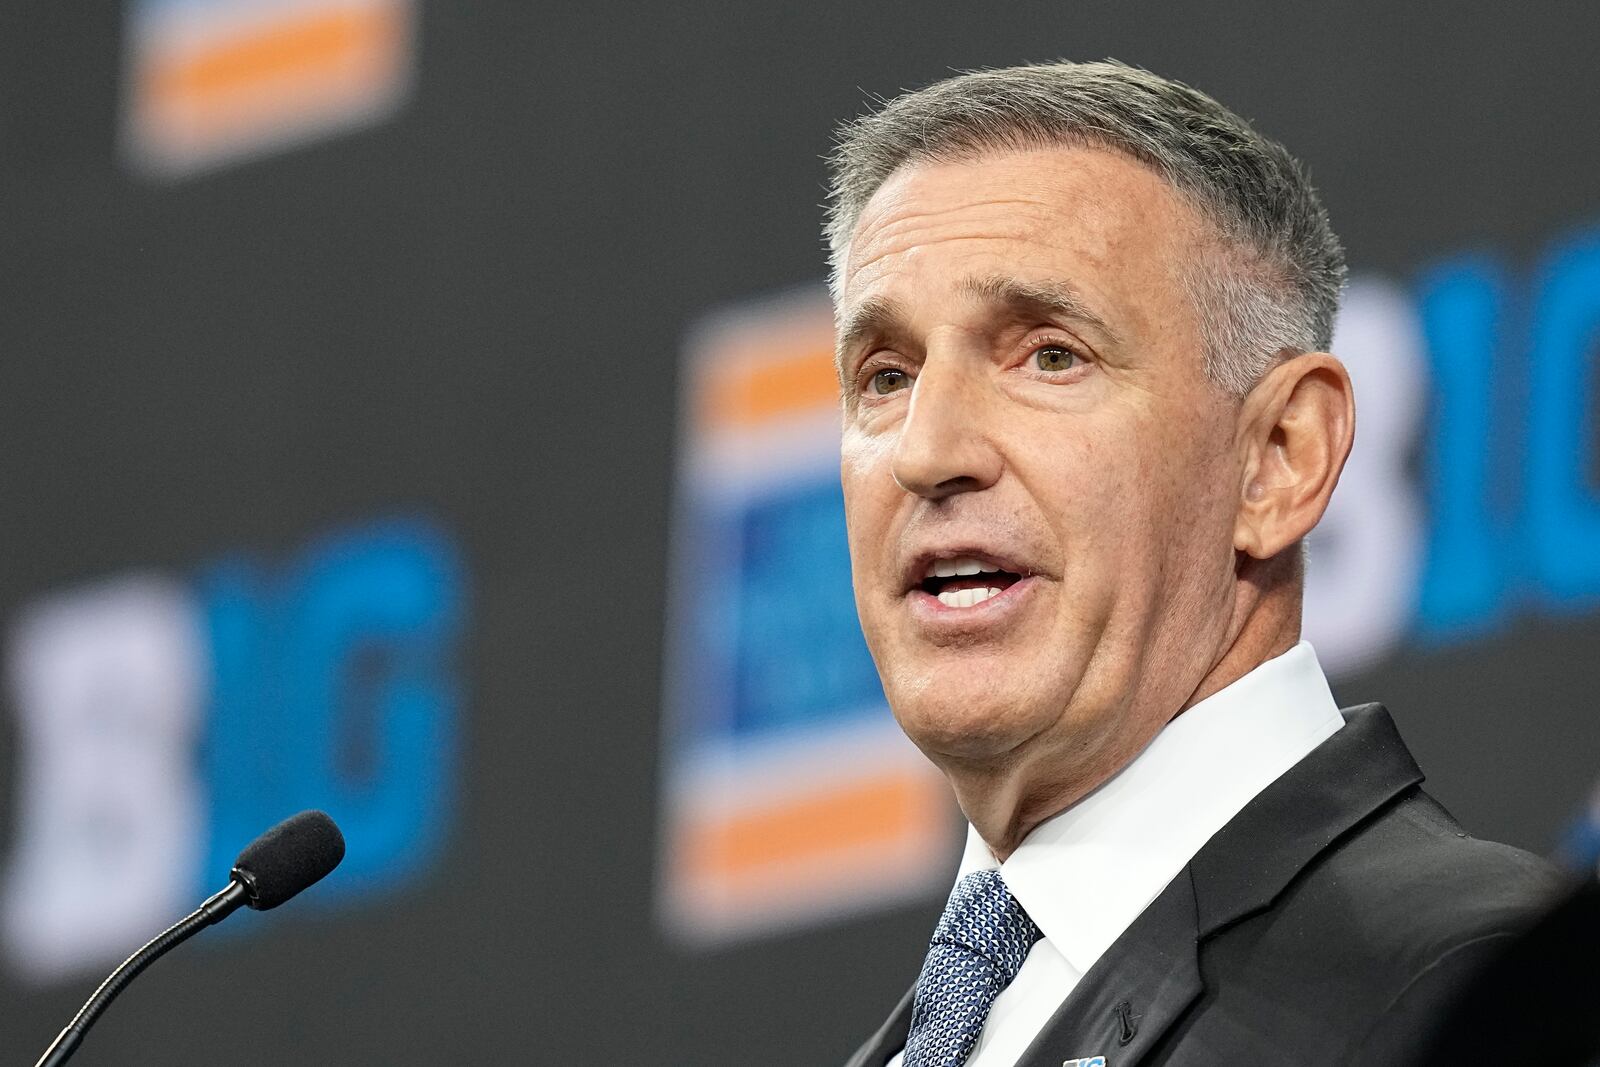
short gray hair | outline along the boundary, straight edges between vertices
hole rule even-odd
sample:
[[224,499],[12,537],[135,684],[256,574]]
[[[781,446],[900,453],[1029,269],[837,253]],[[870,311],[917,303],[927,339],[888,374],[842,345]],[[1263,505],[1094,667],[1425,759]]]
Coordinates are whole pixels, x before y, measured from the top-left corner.
[[1327,349],[1347,269],[1343,251],[1304,168],[1288,151],[1212,98],[1184,84],[1114,61],[1086,63],[1063,62],[968,72],[903,95],[842,126],[829,161],[832,176],[826,224],[833,290],[837,299],[852,235],[868,199],[902,166],[928,162],[970,161],[989,153],[1081,144],[1120,152],[1153,169],[1215,226],[1223,256],[1207,255],[1184,272],[1204,333],[1206,372],[1217,385],[1236,397],[1246,393],[1281,354]]

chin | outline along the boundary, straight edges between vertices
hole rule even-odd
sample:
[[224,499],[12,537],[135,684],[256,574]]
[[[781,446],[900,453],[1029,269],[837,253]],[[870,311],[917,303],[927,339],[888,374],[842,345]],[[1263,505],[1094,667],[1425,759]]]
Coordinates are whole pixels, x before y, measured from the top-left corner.
[[890,706],[905,733],[930,758],[945,757],[966,760],[994,760],[1006,756],[1052,725],[1061,715],[1065,698],[1051,699],[1030,685],[998,685],[992,673],[970,669],[924,674],[920,685],[903,687],[887,685]]

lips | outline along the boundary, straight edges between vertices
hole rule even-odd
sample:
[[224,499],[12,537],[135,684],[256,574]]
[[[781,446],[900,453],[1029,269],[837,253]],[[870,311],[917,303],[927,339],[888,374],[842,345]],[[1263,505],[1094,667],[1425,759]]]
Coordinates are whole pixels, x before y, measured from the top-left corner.
[[947,608],[970,608],[1000,595],[1022,578],[1021,574],[1007,569],[999,564],[977,556],[938,557],[929,563],[917,588],[936,599]]
[[1033,566],[1018,561],[1009,554],[974,545],[955,547],[931,547],[916,554],[909,563],[904,578],[904,594],[923,610],[941,613],[970,611],[997,600],[1020,585],[1029,585],[1034,573]]

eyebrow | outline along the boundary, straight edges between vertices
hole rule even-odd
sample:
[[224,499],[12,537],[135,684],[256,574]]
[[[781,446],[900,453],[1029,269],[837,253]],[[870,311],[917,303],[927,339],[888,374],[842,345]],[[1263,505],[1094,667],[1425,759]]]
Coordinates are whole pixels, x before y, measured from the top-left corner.
[[835,354],[835,366],[842,374],[845,353],[851,351],[867,338],[882,338],[907,333],[906,319],[898,302],[882,297],[873,297],[864,301],[839,323],[836,331]]
[[[986,304],[1003,309],[1013,317],[1043,318],[1072,321],[1095,330],[1114,346],[1120,343],[1119,336],[1102,317],[1093,311],[1075,288],[1061,280],[1025,281],[1003,275],[985,275],[963,278],[956,287],[959,294],[976,298]],[[840,321],[836,336],[836,364],[842,373],[845,354],[868,338],[881,338],[910,333],[902,304],[887,298],[876,297],[865,300]]]
[[1001,274],[962,279],[957,288],[959,292],[1005,308],[1015,314],[1035,317],[1068,320],[1090,327],[1114,344],[1119,342],[1118,335],[1101,316],[1092,310],[1076,288],[1062,280],[1024,281]]

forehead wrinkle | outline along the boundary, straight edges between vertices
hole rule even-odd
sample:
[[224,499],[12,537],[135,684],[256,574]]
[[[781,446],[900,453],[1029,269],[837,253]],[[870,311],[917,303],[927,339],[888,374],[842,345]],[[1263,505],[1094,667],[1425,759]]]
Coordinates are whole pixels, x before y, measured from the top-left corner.
[[[1012,197],[961,201],[931,209],[914,200],[897,211],[891,206],[880,220],[867,220],[848,244],[850,256],[847,273],[857,273],[866,266],[884,258],[906,253],[921,245],[957,241],[1013,238],[1037,228],[1043,221],[1035,212],[1048,206],[1035,199]],[[974,218],[973,209],[978,209],[982,212]]]
[[1047,204],[1036,198],[1025,197],[955,198],[948,204],[929,207],[924,200],[907,197],[903,204],[886,206],[881,221],[870,220],[861,226],[856,238],[880,239],[906,229],[924,225],[941,225],[950,215],[964,216],[975,210],[999,209],[1002,218],[1014,219],[1019,208],[1048,208]]

